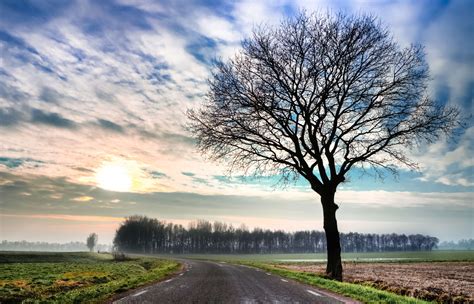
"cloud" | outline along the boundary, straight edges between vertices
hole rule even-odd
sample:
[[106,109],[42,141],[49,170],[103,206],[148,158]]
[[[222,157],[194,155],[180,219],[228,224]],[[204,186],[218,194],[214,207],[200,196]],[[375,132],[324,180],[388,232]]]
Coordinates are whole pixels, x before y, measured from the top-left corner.
[[23,118],[24,116],[21,112],[16,110],[12,108],[0,108],[0,126],[9,127],[17,125]]
[[74,221],[89,222],[112,222],[116,223],[120,222],[124,220],[124,218],[118,217],[94,216],[83,216],[77,215],[59,214],[33,214],[29,215],[7,214],[2,214],[3,217],[25,218],[28,219],[46,219]]
[[[0,183],[5,190],[0,207],[13,213],[35,208],[36,214],[60,213],[81,216],[123,216],[141,212],[184,221],[194,217],[221,219],[228,214],[244,218],[252,216],[254,222],[263,217],[271,225],[288,216],[296,228],[298,221],[312,221],[318,210],[318,198],[300,183],[282,190],[274,188],[275,176],[257,181],[240,177],[224,178],[225,165],[206,161],[195,148],[195,139],[185,130],[186,110],[201,105],[206,96],[210,66],[216,57],[226,60],[238,50],[241,39],[249,35],[256,24],[278,24],[282,17],[294,14],[297,9],[367,12],[380,16],[403,46],[415,42],[425,43],[433,78],[430,89],[436,99],[462,108],[467,115],[472,114],[472,90],[474,83],[472,71],[472,22],[470,15],[472,5],[469,1],[389,2],[370,3],[366,1],[183,1],[118,0],[114,1],[0,1],[0,11],[4,12],[0,21],[0,124],[2,137]],[[441,210],[469,210],[468,199],[473,185],[472,174],[473,136],[471,127],[456,143],[444,141],[428,146],[413,156],[421,164],[423,175],[408,174],[402,170],[400,185],[388,180],[384,185],[353,178],[338,195],[346,209],[356,213],[373,213],[373,223],[377,214],[394,223],[393,214],[410,218],[409,214],[396,211],[402,207],[426,211],[432,205],[437,211],[433,218],[440,219]],[[139,193],[116,194],[96,188],[95,171],[115,157],[133,165],[143,187],[135,187]],[[94,197],[94,204],[79,204],[74,198]],[[361,219],[345,218],[356,223]]]
[[21,159],[10,158],[4,157],[0,157],[0,164],[4,165],[9,168],[16,168],[22,165],[24,161]]
[[24,101],[28,98],[28,94],[19,90],[19,89],[5,83],[0,82],[0,97],[6,100],[8,100],[18,102]]
[[124,131],[123,127],[115,123],[105,119],[98,119],[98,122],[99,126],[105,129],[120,133],[124,133]]
[[421,153],[414,156],[419,162],[422,167],[423,176],[420,179],[427,181],[432,181],[447,185],[461,185],[467,187],[474,187],[474,177],[473,173],[474,165],[474,161],[472,157],[474,154],[474,127],[469,127],[454,145],[449,139],[442,140],[432,145],[421,151]]
[[[9,13],[2,17],[2,25],[21,26],[29,26],[40,25],[53,19],[63,12],[76,2],[74,1],[65,2],[60,0],[55,0],[46,2],[30,0],[20,2],[16,1],[0,1],[0,10]],[[25,15],[29,15],[29,18],[25,20]]]
[[[297,3],[302,7],[324,11],[328,9],[337,10],[341,9],[349,13],[373,13],[385,24],[393,35],[395,40],[402,46],[418,43],[424,46],[431,75],[429,90],[431,97],[440,103],[458,107],[461,111],[463,116],[469,120],[473,113],[474,71],[473,67],[474,59],[474,43],[473,34],[474,22],[470,13],[474,8],[474,1],[383,1],[376,4],[364,0],[347,2],[343,1],[308,1],[302,0]],[[461,140],[454,144],[447,139],[421,148],[417,151],[408,151],[420,165],[423,175],[421,179],[429,183],[434,183],[452,186],[473,187],[474,183],[472,171],[472,160],[474,140],[471,129],[467,129]]]
[[233,16],[240,30],[244,32],[246,36],[250,35],[255,26],[264,25],[278,25],[281,20],[292,7],[291,2],[287,1],[278,1],[266,0],[262,1],[242,0],[244,1],[239,1],[234,4]]
[[76,123],[71,120],[67,119],[63,117],[59,114],[57,113],[45,112],[41,110],[37,109],[33,109],[31,113],[31,121],[32,123],[36,123],[48,125],[60,128],[73,129],[77,127]]
[[[156,4],[146,1],[105,1],[99,2],[77,2],[52,8],[38,3],[25,3],[20,7],[1,4],[11,19],[2,19],[2,45],[5,50],[4,70],[10,74],[3,83],[8,93],[4,99],[10,107],[0,107],[0,125],[16,126],[34,111],[38,123],[24,126],[5,136],[9,148],[15,144],[50,161],[48,150],[65,155],[56,160],[57,166],[67,170],[69,159],[77,159],[81,167],[87,166],[98,167],[105,156],[126,151],[131,158],[140,159],[151,167],[163,167],[173,160],[176,167],[177,156],[187,159],[179,162],[179,166],[201,167],[196,161],[201,160],[194,149],[195,141],[184,129],[185,109],[198,105],[204,100],[207,87],[205,80],[209,74],[209,63],[217,56],[229,56],[238,48],[241,38],[249,35],[253,26],[260,23],[277,24],[281,18],[292,14],[299,8],[324,10],[328,8],[372,12],[381,16],[402,43],[415,41],[432,41],[430,33],[445,31],[447,36],[452,36],[452,30],[458,26],[452,22],[467,23],[453,19],[459,9],[459,3],[446,5],[437,2],[427,8],[417,3],[384,3],[368,6],[366,2],[339,2],[245,1],[229,3],[195,3],[173,2]],[[50,140],[42,129],[52,125],[62,129],[61,137],[76,147],[76,151],[66,151],[58,138]],[[434,43],[428,50],[443,50],[437,57],[448,58],[450,53],[470,53],[464,45],[440,48]],[[439,90],[451,101],[456,95],[450,85]],[[11,108],[18,97],[28,101],[25,108]],[[210,175],[210,169],[221,175],[219,165],[208,165],[206,175]],[[34,131],[42,134],[41,139],[49,145],[44,145],[30,134]],[[451,75],[444,66],[437,75]],[[454,56],[458,62],[463,62],[465,56]],[[20,144],[14,138],[20,137],[24,139]],[[466,26],[461,26],[459,31],[466,32]],[[34,31],[30,31],[31,23],[35,23]],[[179,171],[175,170],[174,177],[179,177]],[[37,20],[48,20],[42,24]]]
[[94,200],[94,197],[88,196],[78,196],[80,197],[76,197],[72,199],[72,201],[83,202],[88,202]]
[[58,92],[54,89],[46,86],[42,88],[40,93],[38,97],[40,100],[51,103],[58,103],[63,99],[63,95]]
[[16,158],[4,157],[0,157],[0,165],[4,165],[6,167],[10,169],[14,169],[19,168],[23,166],[26,166],[36,168],[44,163],[41,161],[29,158]]
[[448,5],[441,11],[437,17],[436,22],[431,22],[423,38],[423,42],[426,46],[431,72],[433,79],[432,91],[439,91],[439,88],[446,88],[450,91],[449,102],[456,105],[469,112],[472,113],[472,108],[474,80],[474,73],[473,69],[474,59],[474,38],[473,34],[474,22],[470,13],[474,10],[474,3],[470,1],[450,1]]
[[[25,221],[35,219],[43,221],[41,226],[36,227],[36,233],[47,230],[50,225],[58,225],[56,221],[99,221],[103,218],[117,224],[109,226],[105,232],[111,238],[120,218],[136,214],[144,214],[164,220],[187,222],[199,219],[216,220],[232,223],[236,225],[245,224],[250,227],[277,228],[288,230],[309,229],[322,229],[322,212],[318,198],[314,193],[298,191],[294,189],[266,192],[240,191],[241,195],[204,194],[189,192],[118,193],[67,181],[61,178],[52,178],[41,176],[0,173],[0,189],[2,196],[0,203],[0,214],[5,215],[23,217]],[[372,191],[337,191],[336,201],[340,206],[338,214],[343,231],[358,231],[373,232],[377,231],[413,233],[421,231],[446,237],[468,237],[469,231],[464,229],[471,221],[472,198],[472,193],[447,193],[435,192],[429,193]],[[443,226],[443,231],[435,227],[437,221],[451,223],[449,227]],[[91,223],[86,230],[93,229],[95,224]],[[55,199],[50,196],[62,194]],[[93,200],[93,204],[87,203]]]
[[226,42],[237,42],[241,40],[241,35],[232,22],[226,18],[218,16],[212,14],[203,15],[199,18],[197,20],[198,31],[204,34],[208,37],[213,39],[220,40]]
[[[39,53],[37,49],[32,46],[23,39],[22,38],[0,30],[0,40],[1,44],[0,46],[4,55],[4,60],[13,63],[20,63],[27,62],[37,69],[40,73],[54,74],[54,72],[49,61],[46,57]],[[17,98],[22,96],[17,93],[15,94],[10,94],[9,98]]]
[[169,145],[178,144],[186,145],[190,147],[195,147],[196,140],[191,136],[189,134],[175,133],[170,132],[157,129],[153,130],[146,130],[136,125],[128,126],[135,130],[138,134],[144,138],[149,139],[156,139],[161,141]]
[[150,175],[154,178],[158,179],[165,178],[169,178],[166,174],[158,171],[150,171]]
[[117,102],[117,97],[112,93],[106,92],[102,90],[97,88],[95,91],[95,93],[98,99],[104,101],[115,103]]

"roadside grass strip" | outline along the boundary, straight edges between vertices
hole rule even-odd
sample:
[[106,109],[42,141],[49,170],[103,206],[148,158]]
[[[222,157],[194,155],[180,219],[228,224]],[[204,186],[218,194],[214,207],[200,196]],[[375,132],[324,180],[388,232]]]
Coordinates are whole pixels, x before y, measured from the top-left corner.
[[382,303],[397,304],[401,303],[414,304],[418,304],[431,303],[425,301],[405,296],[398,295],[393,293],[376,289],[372,287],[350,283],[340,282],[324,278],[316,274],[283,269],[267,264],[246,261],[238,263],[258,268],[263,270],[286,278],[295,280],[313,286],[322,288],[353,299],[358,300],[364,303]]

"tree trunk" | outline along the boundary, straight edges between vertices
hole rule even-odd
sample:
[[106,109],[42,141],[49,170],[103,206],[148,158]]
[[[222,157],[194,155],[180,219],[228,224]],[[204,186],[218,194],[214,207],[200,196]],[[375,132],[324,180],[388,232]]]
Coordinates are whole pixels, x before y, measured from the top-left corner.
[[324,228],[326,236],[327,244],[327,265],[326,274],[331,278],[342,282],[342,273],[341,250],[339,233],[337,225],[336,214],[338,207],[334,202],[335,192],[330,192],[325,194],[321,196],[321,202],[323,207],[324,223]]

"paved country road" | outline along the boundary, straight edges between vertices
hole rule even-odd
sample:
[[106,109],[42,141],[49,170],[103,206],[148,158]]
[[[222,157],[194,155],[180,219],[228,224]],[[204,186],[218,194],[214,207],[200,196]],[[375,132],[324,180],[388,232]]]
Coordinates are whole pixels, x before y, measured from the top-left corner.
[[118,304],[137,303],[358,303],[352,300],[323,291],[307,285],[301,284],[255,268],[218,262],[187,260],[182,260],[186,267],[184,271],[178,275],[169,279],[132,292],[125,297],[114,302]]

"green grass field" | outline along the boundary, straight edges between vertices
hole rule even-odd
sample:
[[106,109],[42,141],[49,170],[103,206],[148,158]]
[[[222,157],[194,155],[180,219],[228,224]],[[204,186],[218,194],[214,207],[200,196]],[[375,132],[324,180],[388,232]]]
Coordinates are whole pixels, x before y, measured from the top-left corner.
[[[342,257],[344,261],[361,262],[420,262],[429,261],[474,261],[474,251],[443,251],[404,252],[379,252],[357,253],[343,253]],[[241,261],[278,262],[326,262],[326,253],[312,253],[310,254],[198,254],[182,255],[182,257],[186,257],[198,259],[220,260],[229,261]]]
[[91,303],[100,302],[118,293],[134,288],[152,281],[160,280],[178,270],[180,266],[177,262],[149,257],[141,257],[123,261],[114,261],[110,254],[83,253],[66,253],[0,252],[0,303],[41,303],[45,302],[52,303]]

